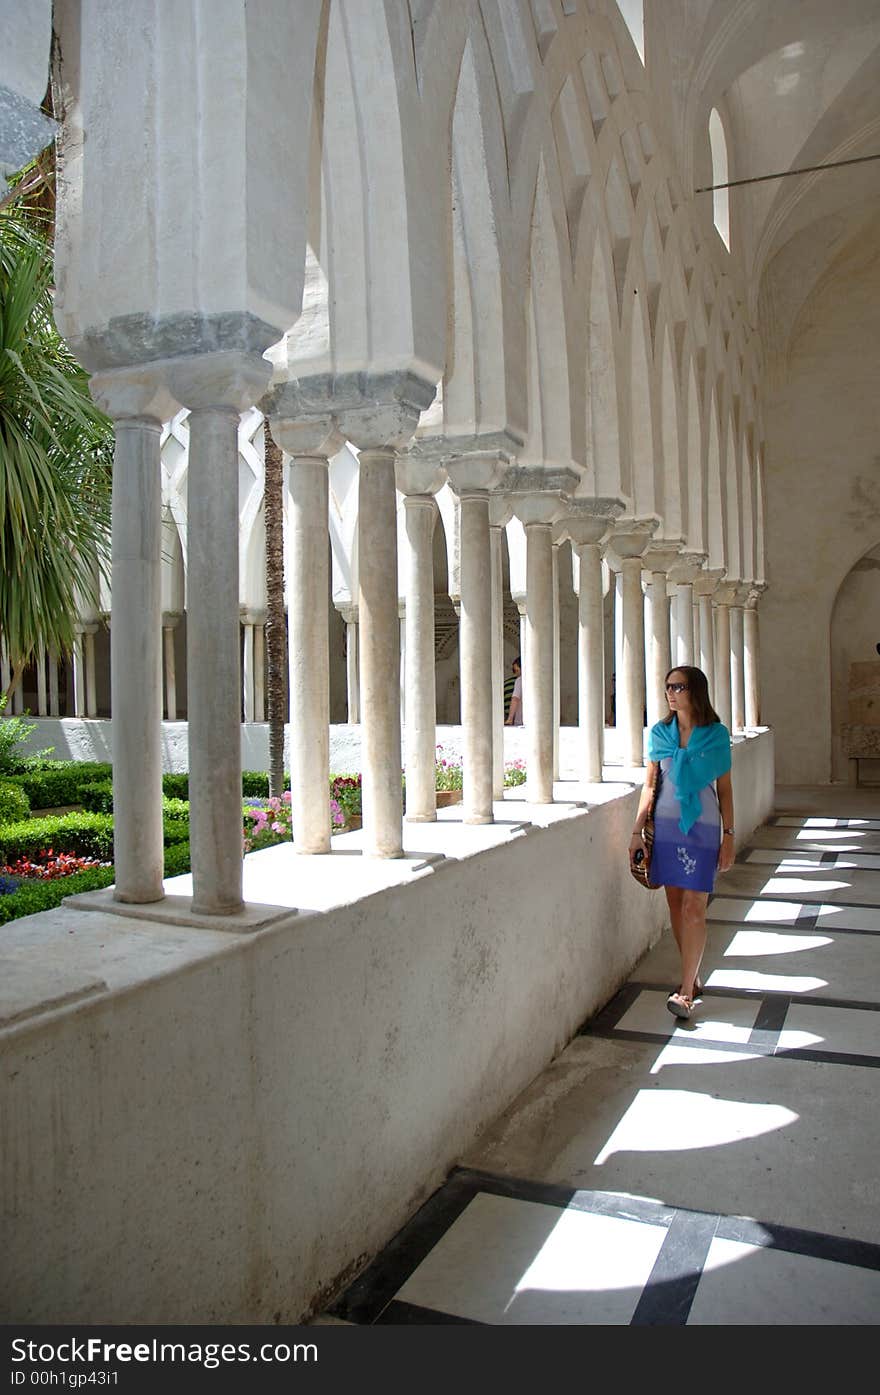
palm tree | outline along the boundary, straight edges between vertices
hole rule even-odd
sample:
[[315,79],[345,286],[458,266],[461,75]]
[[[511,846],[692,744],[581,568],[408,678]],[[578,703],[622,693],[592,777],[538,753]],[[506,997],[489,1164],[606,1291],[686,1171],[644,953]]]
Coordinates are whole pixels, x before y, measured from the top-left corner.
[[52,250],[36,217],[20,200],[0,208],[0,621],[12,672],[9,693],[39,645],[65,652],[72,647],[78,597],[91,595],[97,574],[105,568],[109,534],[113,437],[112,426],[89,398],[87,378],[53,324]]

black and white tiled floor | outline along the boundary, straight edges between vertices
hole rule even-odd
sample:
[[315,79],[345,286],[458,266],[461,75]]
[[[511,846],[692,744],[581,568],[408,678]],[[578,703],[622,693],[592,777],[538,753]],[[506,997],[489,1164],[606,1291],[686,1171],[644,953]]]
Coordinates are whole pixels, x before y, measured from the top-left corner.
[[819,802],[812,813],[783,812],[755,835],[711,901],[703,1002],[691,1023],[673,1020],[664,1004],[676,973],[676,951],[668,936],[638,965],[629,982],[493,1126],[461,1165],[329,1310],[331,1318],[351,1323],[641,1325],[876,1324],[880,1313],[880,817],[830,815]]

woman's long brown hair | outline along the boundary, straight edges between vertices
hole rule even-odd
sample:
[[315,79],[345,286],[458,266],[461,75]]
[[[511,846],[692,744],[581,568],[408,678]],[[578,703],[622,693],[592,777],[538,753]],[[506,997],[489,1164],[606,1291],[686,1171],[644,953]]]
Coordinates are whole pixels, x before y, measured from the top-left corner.
[[[665,682],[674,673],[680,673],[687,681],[695,726],[702,726],[720,722],[720,718],[711,705],[706,675],[697,666],[677,665],[667,672]],[[661,720],[665,724],[670,724],[675,714],[671,709],[669,714]]]

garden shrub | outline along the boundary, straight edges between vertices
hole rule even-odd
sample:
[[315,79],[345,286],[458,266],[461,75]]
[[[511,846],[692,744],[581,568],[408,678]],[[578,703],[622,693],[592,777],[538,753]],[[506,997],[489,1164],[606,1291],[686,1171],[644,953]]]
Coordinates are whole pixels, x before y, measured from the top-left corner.
[[66,815],[50,816],[9,824],[0,829],[0,846],[3,864],[12,863],[21,857],[28,857],[50,848],[57,852],[77,853],[105,860],[113,856],[113,816],[100,813],[71,813]]
[[189,841],[175,843],[165,848],[164,861],[164,877],[170,877],[191,872],[191,858]]
[[52,763],[46,762],[15,775],[14,780],[25,792],[29,800],[31,809],[43,809],[82,803],[81,792],[88,785],[108,781],[111,776],[111,765],[105,762],[94,762],[61,761]]
[[107,813],[113,813],[113,792],[112,781],[106,780],[83,785],[79,791],[79,802],[85,810],[92,812]]
[[115,875],[113,867],[100,867],[86,870],[65,878],[56,880],[27,882],[22,884],[17,891],[0,898],[0,924],[56,907],[68,896],[105,887],[114,881]]
[[0,825],[22,821],[28,818],[30,811],[30,804],[26,793],[19,784],[6,780],[0,780]]
[[187,772],[176,773],[171,772],[163,774],[162,783],[163,794],[167,797],[182,800],[187,800],[189,796],[188,789],[188,783],[189,777]]

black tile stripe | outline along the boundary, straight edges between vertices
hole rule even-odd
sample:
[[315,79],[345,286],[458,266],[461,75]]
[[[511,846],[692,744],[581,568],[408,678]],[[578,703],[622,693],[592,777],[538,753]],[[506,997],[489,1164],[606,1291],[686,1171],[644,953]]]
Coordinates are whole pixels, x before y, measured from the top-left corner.
[[880,1270],[880,1245],[852,1238],[836,1236],[741,1217],[720,1216],[716,1233],[717,1238],[736,1241],[761,1248],[770,1248],[817,1259],[859,1267],[876,1271]]
[[[794,995],[787,991],[758,988],[738,988],[710,985],[704,988],[703,998],[760,999],[771,999],[777,997],[786,997],[799,1004],[854,1010],[880,1011],[880,1001],[845,999],[810,994]],[[642,991],[669,993],[669,984],[646,980],[638,982]]]
[[357,1324],[372,1324],[410,1276],[418,1267],[470,1202],[475,1192],[475,1188],[453,1176],[427,1200],[374,1260],[327,1310],[330,1315]]
[[740,1043],[688,1035],[685,1027],[685,1034],[677,1036],[622,1030],[594,1033],[604,1039],[611,1040],[640,1042],[661,1046],[674,1045],[696,1050],[704,1049],[728,1054],[753,1057],[758,1056],[790,1059],[829,1065],[880,1068],[880,1056],[872,1056],[849,1053],[817,1050],[809,1048],[789,1048],[778,1046],[775,1034],[767,1034],[765,1039]]
[[719,1222],[719,1215],[677,1210],[631,1320],[632,1326],[682,1326],[686,1324],[712,1240]]
[[787,1013],[791,1003],[791,996],[783,994],[763,996],[749,1039],[749,1045],[767,1045],[775,1051],[779,1043],[779,1034],[783,1029]]
[[611,1031],[635,1002],[642,991],[641,985],[634,983],[626,983],[594,1017],[586,1021],[578,1030],[577,1035],[601,1033]]
[[575,1209],[619,1219],[635,1219],[647,1224],[666,1225],[671,1223],[676,1208],[636,1197],[623,1197],[618,1193],[586,1189],[579,1189],[471,1169],[456,1168],[451,1175],[469,1183],[475,1195],[479,1192],[520,1200],[556,1206],[562,1209]]
[[453,1315],[440,1310],[430,1309],[396,1299],[393,1299],[376,1319],[374,1325],[486,1325],[476,1320]]

